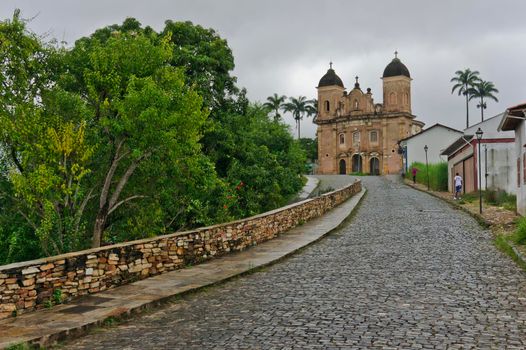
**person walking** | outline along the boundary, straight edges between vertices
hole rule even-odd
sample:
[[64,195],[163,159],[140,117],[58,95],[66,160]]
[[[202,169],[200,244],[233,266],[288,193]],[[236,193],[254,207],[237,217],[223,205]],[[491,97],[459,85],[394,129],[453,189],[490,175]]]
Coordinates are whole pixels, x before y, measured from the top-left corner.
[[462,181],[463,183],[462,177],[458,174],[460,173],[456,173],[456,175],[454,178],[455,192],[454,199],[460,199],[460,194],[462,187]]
[[413,183],[416,184],[416,175],[418,171],[419,170],[415,167],[412,168]]

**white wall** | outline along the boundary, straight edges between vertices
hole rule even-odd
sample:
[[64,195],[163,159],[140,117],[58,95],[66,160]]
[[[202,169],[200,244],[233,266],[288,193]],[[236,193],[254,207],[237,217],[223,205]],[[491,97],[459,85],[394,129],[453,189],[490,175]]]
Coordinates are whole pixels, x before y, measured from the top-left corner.
[[[517,189],[516,184],[516,166],[515,143],[485,143],[482,139],[480,148],[481,156],[481,175],[482,189],[503,190],[511,194],[515,194]],[[486,187],[485,167],[487,165],[487,185]],[[477,174],[478,172],[478,164],[476,164],[477,168]],[[478,152],[478,144],[477,146],[477,154]]]
[[491,139],[512,138],[516,137],[514,131],[498,131],[498,127],[500,123],[503,116],[503,113],[495,116],[485,120],[485,121],[474,125],[464,130],[464,134],[471,135],[475,136],[475,134],[479,127],[480,127],[483,132],[482,139]]
[[523,166],[523,154],[525,153],[523,145],[526,140],[526,131],[525,122],[521,121],[519,125],[515,131],[515,157],[514,164],[517,164],[517,158],[521,158],[521,167],[520,172],[515,171],[513,176],[516,189],[517,201],[517,212],[522,215],[526,215],[526,186],[522,180],[519,188],[517,188],[517,173],[519,173],[521,177],[521,181],[524,177]]
[[428,163],[431,164],[447,161],[447,157],[441,156],[439,154],[453,142],[462,136],[462,132],[458,132],[441,126],[436,126],[423,133],[414,136],[406,141],[407,151],[407,162],[409,167],[414,162],[420,162],[425,164],[426,160],[424,147],[428,145]]

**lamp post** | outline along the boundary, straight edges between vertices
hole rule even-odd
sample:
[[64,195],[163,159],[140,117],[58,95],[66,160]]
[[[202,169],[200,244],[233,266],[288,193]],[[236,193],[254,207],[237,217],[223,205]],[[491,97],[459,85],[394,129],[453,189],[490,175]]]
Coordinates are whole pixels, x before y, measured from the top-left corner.
[[480,127],[479,127],[475,134],[478,141],[478,163],[479,193],[479,213],[482,214],[482,202],[481,181],[481,155],[481,151],[480,153],[481,145],[480,147],[482,136],[483,136],[483,132]]
[[425,151],[426,165],[427,182],[427,186],[428,192],[430,189],[429,180],[428,163],[428,154],[427,156],[428,147],[429,146],[425,145],[424,150]]

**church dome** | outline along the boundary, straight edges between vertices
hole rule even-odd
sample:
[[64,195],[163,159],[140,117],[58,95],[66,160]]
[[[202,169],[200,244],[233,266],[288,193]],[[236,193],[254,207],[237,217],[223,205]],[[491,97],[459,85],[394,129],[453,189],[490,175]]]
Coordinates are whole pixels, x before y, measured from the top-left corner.
[[386,66],[383,75],[384,78],[388,77],[401,76],[405,76],[410,78],[410,74],[408,69],[407,68],[401,61],[401,60],[396,57]]
[[321,78],[319,82],[318,87],[332,86],[335,85],[339,86],[343,88],[344,86],[342,81],[335,72],[332,68],[330,68],[329,68],[326,74]]

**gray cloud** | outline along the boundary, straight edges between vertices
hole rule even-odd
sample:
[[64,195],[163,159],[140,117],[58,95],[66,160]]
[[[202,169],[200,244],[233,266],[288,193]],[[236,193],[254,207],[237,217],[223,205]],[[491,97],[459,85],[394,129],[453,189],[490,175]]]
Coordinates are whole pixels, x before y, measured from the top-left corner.
[[[463,98],[451,94],[450,79],[456,70],[467,68],[479,70],[483,79],[493,81],[499,90],[499,103],[489,102],[485,115],[490,116],[500,113],[507,107],[526,100],[526,75],[523,63],[526,51],[526,23],[523,18],[526,8],[526,3],[512,0],[491,1],[487,0],[453,0],[433,1],[411,0],[390,1],[310,0],[253,1],[231,0],[156,1],[122,0],[105,1],[37,0],[3,0],[0,4],[1,18],[9,18],[16,7],[20,8],[25,17],[37,16],[29,25],[31,29],[71,43],[103,26],[121,22],[127,17],[135,17],[144,24],[160,30],[166,19],[188,20],[206,27],[214,28],[222,37],[227,39],[234,53],[239,84],[247,88],[252,99],[262,101],[275,92],[289,96],[305,95],[310,98],[317,96],[315,86],[328,67],[329,60],[334,61],[334,67],[348,88],[353,86],[355,74],[359,76],[362,88],[371,87],[376,101],[382,102],[381,77],[384,68],[392,59],[394,50],[400,51],[399,56],[409,69],[413,78],[413,113],[429,126],[438,122],[460,129],[465,126],[465,114]],[[306,136],[314,136],[315,126],[307,119],[301,128]],[[469,117],[474,122],[480,120],[480,112],[472,102]]]

